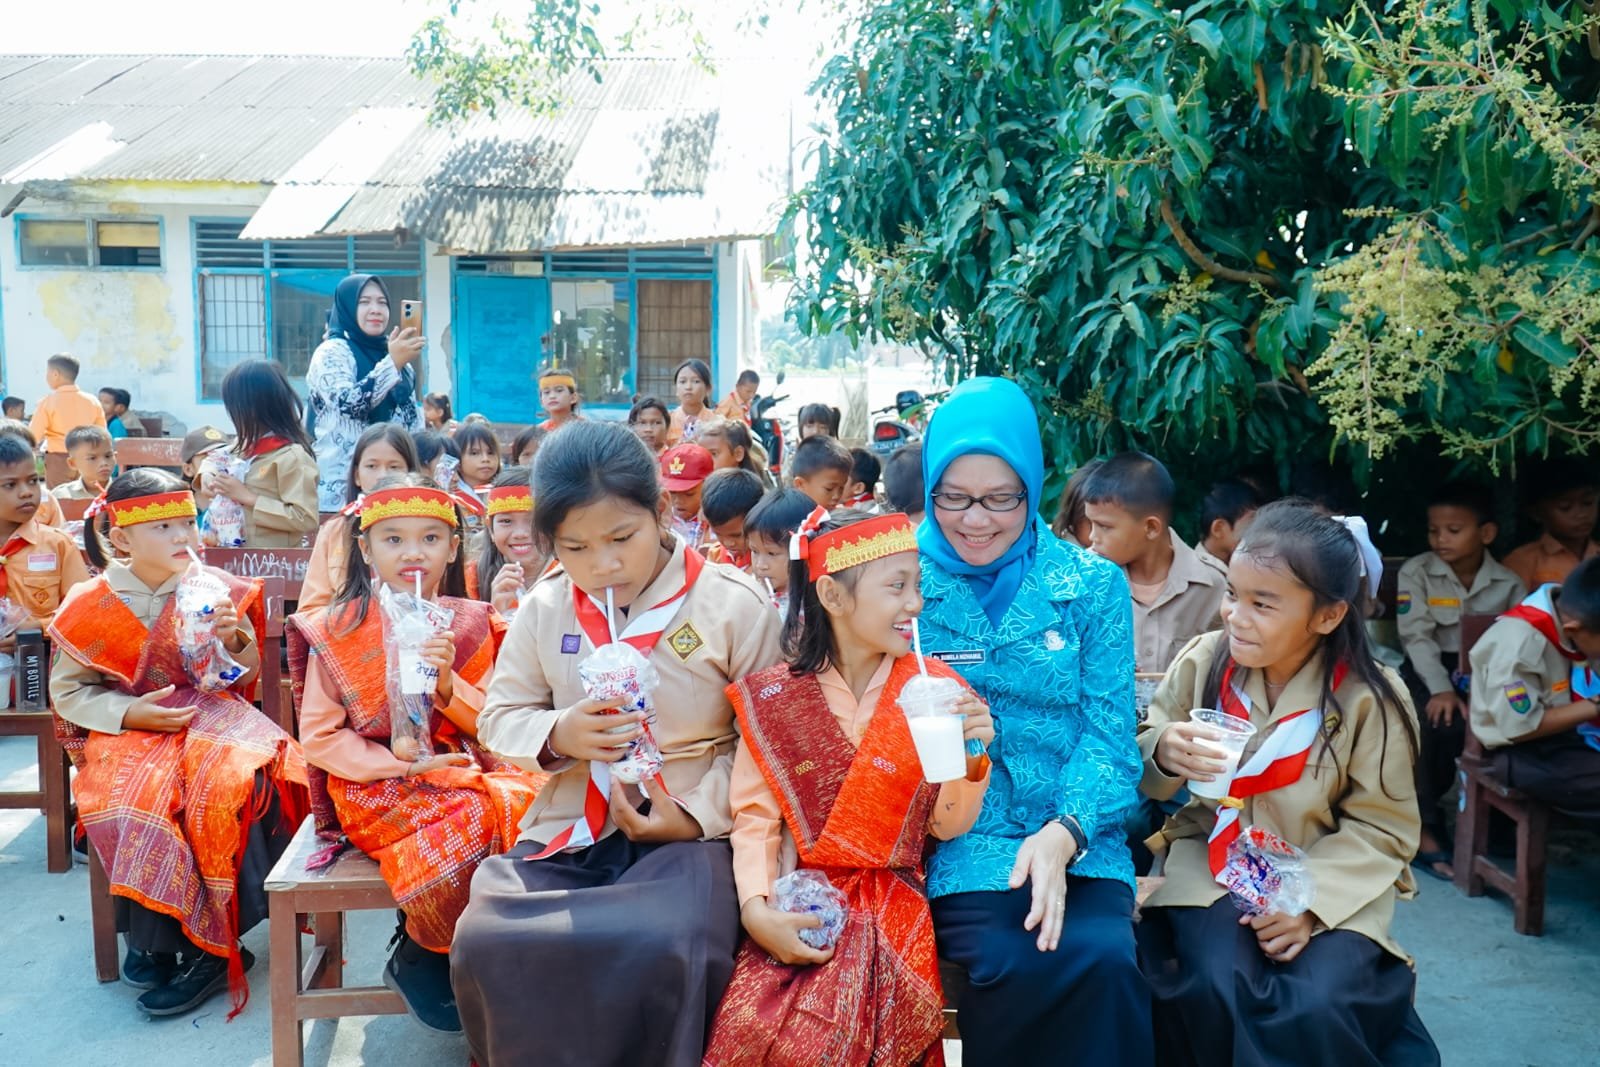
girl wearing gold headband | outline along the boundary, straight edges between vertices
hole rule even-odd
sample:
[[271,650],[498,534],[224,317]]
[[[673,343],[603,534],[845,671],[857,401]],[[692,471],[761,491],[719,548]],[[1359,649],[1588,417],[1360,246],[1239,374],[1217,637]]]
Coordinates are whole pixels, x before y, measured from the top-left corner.
[[502,471],[491,486],[486,503],[487,536],[470,585],[472,596],[492,604],[507,620],[513,616],[525,592],[539,579],[545,569],[546,558],[536,545],[533,528],[533,504],[529,468],[513,467]]
[[[471,876],[481,859],[507,848],[539,785],[534,777],[502,765],[477,744],[477,719],[505,627],[490,605],[466,599],[460,552],[461,515],[456,500],[419,474],[383,479],[358,505],[352,563],[343,590],[330,608],[292,617],[289,628],[291,671],[302,691],[300,729],[309,762],[321,772],[313,786],[313,802],[322,831],[342,830],[352,843],[376,859],[405,917],[384,980],[400,993],[416,1019],[430,1029],[454,1033],[461,1028],[450,989],[448,953],[457,918],[466,904]],[[422,660],[439,672],[430,732],[436,756],[423,758],[392,743],[382,612],[373,604],[378,581],[397,591],[421,593],[454,612],[450,628],[423,645]]]
[[255,635],[263,625],[262,582],[211,572],[228,587],[228,598],[212,606],[215,634],[246,673],[221,693],[196,689],[180,652],[177,587],[199,543],[194,496],[176,477],[149,467],[124,472],[96,502],[84,535],[88,558],[103,574],[72,589],[49,630],[58,654],[49,684],[59,737],[79,770],[74,790],[82,823],[110,879],[119,927],[128,942],[122,981],[145,991],[137,1006],[152,1017],[186,1013],[231,986],[236,1011],[249,995],[244,975],[251,962],[238,938],[267,915],[261,878],[287,846],[306,809],[306,768],[297,742],[249,703],[260,659]]
[[580,396],[576,379],[571,372],[560,368],[553,368],[539,377],[540,404],[549,417],[537,426],[546,432],[552,432],[582,417],[578,411]]
[[[784,647],[790,663],[749,676],[729,688],[742,730],[730,787],[734,868],[746,938],[714,1024],[706,1065],[822,1062],[851,1065],[941,1062],[942,996],[922,871],[924,841],[956,837],[971,827],[988,785],[988,758],[969,756],[966,777],[934,786],[926,782],[905,715],[896,701],[920,666],[911,652],[914,621],[922,608],[916,534],[903,514],[873,517],[845,511],[834,518],[818,507],[794,535]],[[799,866],[822,871],[849,899],[850,915],[837,945],[821,950],[802,940],[802,932],[820,924],[815,915],[778,911],[768,900],[774,881]],[[988,707],[963,685],[964,698],[953,710],[966,715],[964,736],[986,745],[995,737]],[[805,1006],[816,1002],[849,1006],[835,1018],[822,1018]],[[928,673],[955,679],[952,669],[930,659]]]

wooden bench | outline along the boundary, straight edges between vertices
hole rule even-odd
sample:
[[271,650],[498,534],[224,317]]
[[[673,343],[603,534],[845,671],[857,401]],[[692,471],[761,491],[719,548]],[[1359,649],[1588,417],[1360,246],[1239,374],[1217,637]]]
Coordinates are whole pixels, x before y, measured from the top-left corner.
[[[305,862],[325,843],[315,835],[312,818],[307,818],[265,882],[269,906],[269,981],[273,1067],[303,1067],[303,1021],[347,1016],[404,1014],[407,1010],[401,996],[382,985],[346,987],[343,973],[346,911],[394,909],[396,902],[375,861],[355,849],[348,849],[321,871],[307,871]],[[315,938],[309,956],[304,952],[301,932],[308,919]]]
[[[1469,720],[1462,757],[1458,759],[1459,804],[1454,851],[1454,883],[1467,896],[1481,896],[1487,886],[1507,895],[1512,901],[1514,930],[1523,935],[1542,937],[1545,907],[1549,810],[1544,804],[1509,786],[1494,771],[1492,758],[1473,733]],[[1515,827],[1515,856],[1512,867],[1504,867],[1488,853],[1491,813],[1497,811],[1511,820]],[[1461,661],[1465,665],[1470,649],[1494,621],[1494,615],[1464,615],[1461,622]]]
[[28,736],[36,739],[39,785],[37,789],[0,793],[0,810],[22,810],[38,808],[45,817],[47,838],[47,872],[62,873],[71,869],[72,818],[68,758],[55,737],[54,720],[49,711],[24,711],[8,708],[0,711],[0,736]]

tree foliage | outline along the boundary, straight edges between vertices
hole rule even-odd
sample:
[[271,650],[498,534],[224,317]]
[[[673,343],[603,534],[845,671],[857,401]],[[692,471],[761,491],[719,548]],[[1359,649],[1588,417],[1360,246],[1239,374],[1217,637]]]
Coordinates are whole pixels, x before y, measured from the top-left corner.
[[883,333],[904,341],[934,340],[954,372],[1013,376],[1041,402],[1059,465],[1129,445],[1187,457],[1200,466],[1337,451],[1362,468],[1391,450],[1424,447],[1487,461],[1595,440],[1600,269],[1594,182],[1600,159],[1593,119],[1600,64],[1596,19],[1584,6],[1492,2],[1351,4],[1344,0],[1210,0],[1170,7],[1147,1],[1063,2],[892,0],[866,10],[850,50],[831,59],[816,87],[837,120],[815,149],[816,175],[794,206],[810,255],[800,260],[796,313],[811,332]]

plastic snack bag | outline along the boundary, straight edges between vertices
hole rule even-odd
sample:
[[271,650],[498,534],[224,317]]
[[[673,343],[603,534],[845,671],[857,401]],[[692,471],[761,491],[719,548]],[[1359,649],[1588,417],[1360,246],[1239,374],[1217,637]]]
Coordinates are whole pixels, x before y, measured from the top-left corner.
[[659,682],[659,676],[653,665],[632,646],[622,642],[611,642],[597,649],[579,668],[579,675],[589,698],[600,700],[622,698],[627,701],[616,713],[640,712],[644,714],[643,733],[628,744],[624,758],[608,765],[611,778],[631,785],[655,777],[665,763],[651,731],[655,716],[652,695]]
[[11,636],[30,616],[28,610],[21,605],[14,602],[8,597],[0,595],[0,641]]
[[1276,913],[1293,917],[1304,913],[1315,900],[1315,885],[1303,851],[1273,834],[1256,826],[1248,826],[1229,846],[1227,859],[1217,880],[1229,890],[1240,912],[1253,916]]
[[820,950],[832,948],[842,935],[848,915],[848,904],[845,894],[832,885],[825,873],[816,870],[798,869],[774,882],[771,906],[778,911],[801,914],[817,914],[822,926],[798,930],[799,938],[810,947]]
[[220,692],[228,688],[246,673],[246,669],[229,654],[216,632],[216,608],[230,599],[227,583],[220,574],[203,566],[196,557],[180,579],[175,595],[178,618],[178,635],[181,659],[195,686],[204,692]]
[[[245,510],[242,504],[219,494],[214,497],[206,512],[208,526],[214,535],[216,547],[229,548],[243,547],[245,543]],[[242,481],[249,474],[250,460],[243,456],[220,450],[216,450],[206,454],[202,464],[202,472],[228,475]]]
[[433,699],[438,683],[438,669],[423,663],[421,649],[434,636],[447,630],[454,617],[454,611],[409,592],[398,592],[385,585],[379,589],[379,600],[383,618],[391,728],[391,749],[396,757],[408,762],[431,757],[434,753],[431,737]]
[[459,472],[459,461],[447,453],[440,456],[435,462],[433,476],[436,485],[447,493],[455,494],[461,487]]

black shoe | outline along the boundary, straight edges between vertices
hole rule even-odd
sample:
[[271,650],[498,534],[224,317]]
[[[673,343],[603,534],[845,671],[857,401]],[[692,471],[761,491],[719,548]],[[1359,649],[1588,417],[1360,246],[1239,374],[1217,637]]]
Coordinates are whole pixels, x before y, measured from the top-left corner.
[[177,956],[172,953],[157,953],[141,951],[130,947],[122,964],[121,979],[124,984],[140,990],[151,990],[168,983],[177,969]]
[[450,979],[449,954],[429,951],[418,945],[405,934],[403,924],[391,942],[395,947],[386,965],[383,976],[384,984],[401,996],[413,1018],[427,1029],[443,1033],[461,1033],[462,1027]]
[[[180,1015],[195,1010],[217,994],[226,991],[228,984],[228,958],[197,951],[184,960],[167,984],[151,990],[139,998],[137,1004],[140,1010],[153,1017]],[[248,971],[254,963],[253,953],[242,948],[244,970]]]

